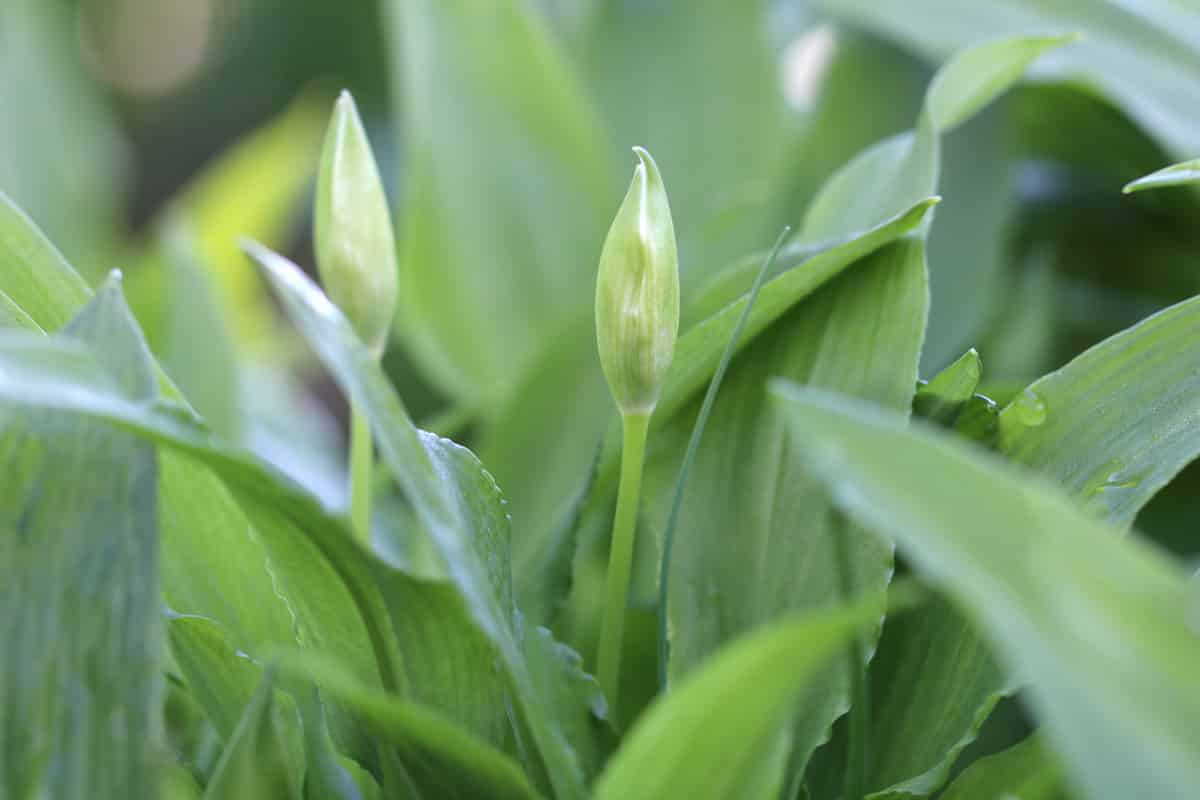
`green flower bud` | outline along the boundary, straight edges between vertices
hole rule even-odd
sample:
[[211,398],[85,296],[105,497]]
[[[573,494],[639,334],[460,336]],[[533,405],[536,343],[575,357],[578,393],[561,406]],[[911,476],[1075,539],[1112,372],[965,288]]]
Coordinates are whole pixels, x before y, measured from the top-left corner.
[[601,364],[614,399],[623,414],[648,414],[653,411],[673,355],[679,324],[679,279],[676,240],[666,192],[657,166],[648,152],[639,147],[633,149],[639,160],[629,189],[607,235],[600,258],[596,298],[597,339]]
[[348,92],[343,91],[336,103],[325,141],[319,170],[314,213],[314,232],[317,267],[326,292],[351,323],[359,337],[378,356],[382,354],[395,311],[397,286],[397,264],[394,235],[390,213],[377,166],[353,99]]

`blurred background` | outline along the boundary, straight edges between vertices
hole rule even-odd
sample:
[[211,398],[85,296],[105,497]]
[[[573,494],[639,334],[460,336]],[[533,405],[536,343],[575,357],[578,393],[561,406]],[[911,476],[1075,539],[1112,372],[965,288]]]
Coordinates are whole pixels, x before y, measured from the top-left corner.
[[[1025,84],[943,140],[942,193],[930,250],[933,304],[922,374],[927,377],[972,345],[983,354],[986,390],[999,400],[1098,340],[1200,290],[1200,198],[1187,188],[1122,197],[1122,184],[1171,162],[1200,155],[1200,11],[1174,0],[939,1],[759,0],[3,0],[0,4],[0,189],[23,208],[92,284],[117,266],[155,350],[215,428],[239,436],[336,501],[340,488],[341,402],[276,323],[270,303],[236,249],[238,235],[258,237],[310,268],[309,215],[312,175],[332,98],[341,87],[351,89],[366,120],[397,213],[402,261],[437,265],[426,284],[402,283],[402,313],[429,316],[421,330],[400,330],[386,364],[416,418],[488,448],[489,407],[503,407],[552,355],[549,343],[587,301],[599,245],[630,169],[629,145],[648,145],[663,166],[679,230],[686,294],[693,296],[720,267],[768,245],[783,223],[797,224],[820,183],[864,147],[914,125],[932,69],[962,46],[1008,33],[1081,31],[1085,38],[1040,63]],[[1185,513],[1200,478],[1192,468],[1145,509],[1138,527],[1181,553],[1200,553]],[[430,308],[420,290],[461,291],[460,307]],[[491,323],[470,309],[489,302],[500,318]]]

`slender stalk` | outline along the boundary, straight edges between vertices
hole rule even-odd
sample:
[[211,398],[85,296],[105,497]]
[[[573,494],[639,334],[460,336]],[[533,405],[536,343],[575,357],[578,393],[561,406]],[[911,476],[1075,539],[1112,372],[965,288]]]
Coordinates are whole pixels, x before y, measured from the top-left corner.
[[351,404],[350,437],[350,474],[351,518],[352,528],[356,536],[364,543],[369,543],[370,537],[372,468],[373,464],[373,454],[370,424],[362,408],[352,400]]
[[631,413],[622,415],[623,439],[621,470],[617,504],[612,533],[609,565],[607,575],[605,613],[599,647],[597,680],[610,703],[615,709],[619,687],[621,651],[635,541],[637,515],[646,440],[650,413]]

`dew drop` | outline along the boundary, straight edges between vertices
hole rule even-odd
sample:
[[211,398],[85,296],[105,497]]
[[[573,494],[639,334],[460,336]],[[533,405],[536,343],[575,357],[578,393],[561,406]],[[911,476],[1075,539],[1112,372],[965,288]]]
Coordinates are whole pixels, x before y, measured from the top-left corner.
[[1047,414],[1046,404],[1042,398],[1030,389],[1027,389],[1013,401],[1013,407],[1019,421],[1029,427],[1039,426],[1045,422]]

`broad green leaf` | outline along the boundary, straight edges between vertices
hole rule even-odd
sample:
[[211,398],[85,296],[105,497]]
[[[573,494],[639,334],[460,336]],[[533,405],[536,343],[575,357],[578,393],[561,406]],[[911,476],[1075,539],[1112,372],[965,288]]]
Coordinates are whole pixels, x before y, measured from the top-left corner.
[[[598,2],[579,37],[580,61],[620,154],[638,144],[656,155],[667,183],[679,242],[682,284],[685,298],[715,269],[744,253],[772,234],[765,224],[763,211],[768,207],[770,183],[779,168],[789,121],[779,85],[779,62],[770,39],[765,0],[667,0],[652,3]],[[714,113],[713,96],[735,99],[723,113]]]
[[779,757],[774,751],[798,698],[813,690],[812,680],[857,631],[866,627],[881,610],[862,604],[852,611],[828,612],[774,623],[724,646],[712,659],[654,702],[635,725],[598,780],[595,792],[597,800],[680,797],[710,800],[763,796],[763,773],[779,772],[768,765]]
[[938,58],[985,38],[1034,33],[1050,30],[1082,32],[1082,41],[1042,62],[1030,76],[1040,81],[1073,82],[1101,94],[1134,118],[1164,147],[1181,159],[1200,152],[1200,134],[1195,110],[1200,100],[1200,12],[1185,4],[1162,2],[1114,3],[1103,0],[1045,0],[1034,4],[1025,0],[984,0],[965,4],[950,0],[823,0],[820,5],[844,19],[898,41],[927,56]]
[[319,683],[324,691],[344,704],[380,738],[398,749],[415,782],[432,796],[468,800],[479,797],[528,800],[539,797],[516,762],[428,707],[362,685],[331,659],[310,655],[283,658],[281,668],[297,677]]
[[406,179],[404,217],[397,233],[401,248],[399,296],[401,329],[422,370],[452,397],[486,413],[506,396],[550,337],[589,311],[596,259],[606,225],[619,198],[615,169],[600,125],[566,59],[541,18],[524,0],[490,0],[485,7],[465,0],[392,0],[384,5],[398,61],[395,87],[403,121]]
[[966,404],[973,396],[982,375],[982,365],[978,353],[972,348],[926,383],[918,388],[913,399],[913,414],[944,425],[952,425]]
[[[1004,410],[997,424],[997,446],[1011,458],[1038,469],[1106,519],[1126,526],[1154,494],[1200,453],[1200,434],[1191,423],[1200,402],[1186,365],[1191,357],[1191,343],[1200,331],[1200,299],[1176,305],[1095,346],[1059,370],[1034,383]],[[886,626],[873,674],[877,715],[874,788],[890,787],[912,794],[930,793],[943,783],[956,756],[973,739],[997,701],[1019,685],[998,664],[977,631],[953,607],[937,601]]]
[[872,800],[903,800],[931,795],[944,785],[958,756],[974,739],[998,702],[1016,687],[1006,671],[996,662],[991,648],[964,614],[939,597],[900,618],[886,620],[870,674],[872,714],[870,748],[872,754],[868,784]]
[[942,796],[942,800],[1005,800],[1012,797],[1021,800],[1059,800],[1065,796],[1062,790],[1061,769],[1043,744],[1039,735],[1031,735],[1021,742],[999,753],[985,757],[974,763],[953,781]]
[[1200,636],[1189,626],[1188,609],[1196,600],[1186,574],[1177,564],[1142,542],[1119,536],[1119,530],[1084,513],[1056,491],[987,455],[918,424],[908,432],[902,417],[848,399],[779,382],[773,391],[814,471],[827,483],[838,506],[859,522],[894,538],[919,570],[973,616],[1008,663],[1029,683],[1029,700],[1072,781],[1093,798],[1189,797],[1200,776],[1200,699],[1194,691],[1194,676],[1200,667]]
[[12,302],[43,329],[58,330],[68,322],[75,312],[87,302],[90,292],[86,284],[23,211],[4,193],[0,191],[0,278],[3,282],[0,287]]
[[[276,591],[261,540],[224,486],[210,471],[167,451],[159,459],[159,525],[162,542],[162,572],[167,601],[178,612],[208,616],[222,621],[242,648],[251,649],[259,642],[294,643],[291,612]],[[58,331],[91,296],[86,284],[22,211],[0,193],[0,289],[42,330]],[[19,393],[23,388],[14,384],[11,389]]]
[[1200,404],[1200,356],[1194,344],[1200,332],[1200,298],[1193,298],[1164,310],[1087,350],[1062,368],[1032,383],[1000,413],[999,448],[1013,459],[1053,476],[1067,491],[1107,518],[1127,526],[1145,503],[1200,452],[1200,428],[1195,423]]
[[[462,609],[462,596],[444,580],[408,574],[358,548],[344,518],[323,508],[310,494],[249,454],[218,442],[191,417],[174,406],[132,403],[117,392],[91,351],[53,337],[11,334],[0,338],[0,361],[4,366],[0,397],[27,404],[97,417],[149,437],[211,467],[237,499],[268,543],[282,594],[290,599],[303,646],[338,659],[341,668],[365,686],[380,686],[434,707],[468,729],[503,743],[509,736],[504,680],[493,670],[494,649]],[[460,474],[472,499],[496,487],[463,448],[429,436],[426,440],[442,466]],[[505,565],[493,557],[487,567],[502,573]],[[295,581],[307,591],[297,597],[288,581]],[[365,654],[356,640],[359,630],[369,649]],[[349,597],[350,610],[339,609],[341,596]],[[364,743],[351,740],[352,752],[361,753]],[[492,494],[489,508],[499,507],[498,496]],[[342,728],[353,737],[356,728]],[[230,698],[215,698],[228,705]]]
[[0,328],[7,329],[20,329],[36,331],[40,331],[40,327],[14,302],[4,293],[0,291]]
[[584,794],[584,774],[577,754],[564,730],[560,714],[569,714],[571,709],[557,710],[550,705],[554,686],[535,683],[521,648],[512,595],[508,548],[509,523],[497,485],[470,452],[449,441],[417,431],[375,360],[355,337],[344,317],[294,264],[256,245],[251,251],[283,301],[284,307],[341,387],[368,415],[380,454],[413,506],[416,516],[442,562],[446,591],[454,594],[471,622],[490,646],[505,675],[556,795],[576,798]]
[[264,674],[227,743],[203,796],[207,800],[238,800],[254,797],[300,800],[300,776],[295,773],[295,763],[290,756],[284,729],[289,723],[298,724],[298,719],[288,720],[288,709],[278,701],[273,673],[268,671]]
[[[167,631],[173,657],[190,691],[224,742],[231,741],[244,710],[251,702],[264,670],[245,654],[236,650],[219,624],[209,619],[175,615],[167,619]],[[275,721],[289,759],[289,771],[296,772],[301,765],[300,752],[305,755],[307,797],[343,800],[360,800],[353,778],[339,762],[327,729],[323,706],[317,701],[300,707],[301,717],[285,714]]]
[[[6,499],[0,518],[0,630],[5,644],[0,665],[0,793],[11,797],[118,798],[156,795],[162,751],[158,546],[155,488],[156,466],[153,448],[97,421],[5,405],[0,410],[0,490]],[[108,326],[105,306],[122,301],[115,281],[110,281],[65,331],[72,342],[105,342],[113,381],[132,396],[145,399],[155,395],[154,377],[137,359],[140,341]]]
[[[862,593],[883,593],[892,573],[892,545],[867,532],[855,529],[833,515],[820,485],[808,478],[786,439],[782,420],[770,413],[764,386],[775,375],[864,397],[898,410],[911,407],[927,301],[923,246],[919,239],[904,239],[884,247],[814,293],[756,339],[732,364],[692,467],[672,556],[668,616],[669,650],[668,674],[672,682],[697,668],[726,641],[788,613],[822,608]],[[848,708],[851,674],[841,665],[813,677],[814,691],[797,713],[793,732],[794,771],[801,771],[812,751],[828,736],[829,726]],[[646,471],[646,522],[659,531],[696,413],[694,402],[663,425],[652,443]],[[843,577],[838,566],[844,547],[852,573]],[[868,652],[874,648],[874,633],[863,641]]]
[[231,736],[261,677],[261,670],[246,656],[235,656],[236,649],[221,626],[212,620],[201,617],[173,615],[167,618],[167,634],[172,656],[181,673],[189,691],[200,705],[220,735],[227,739]]
[[1192,160],[1171,165],[1127,184],[1123,189],[1125,194],[1149,189],[1192,184],[1200,181],[1200,160]]

